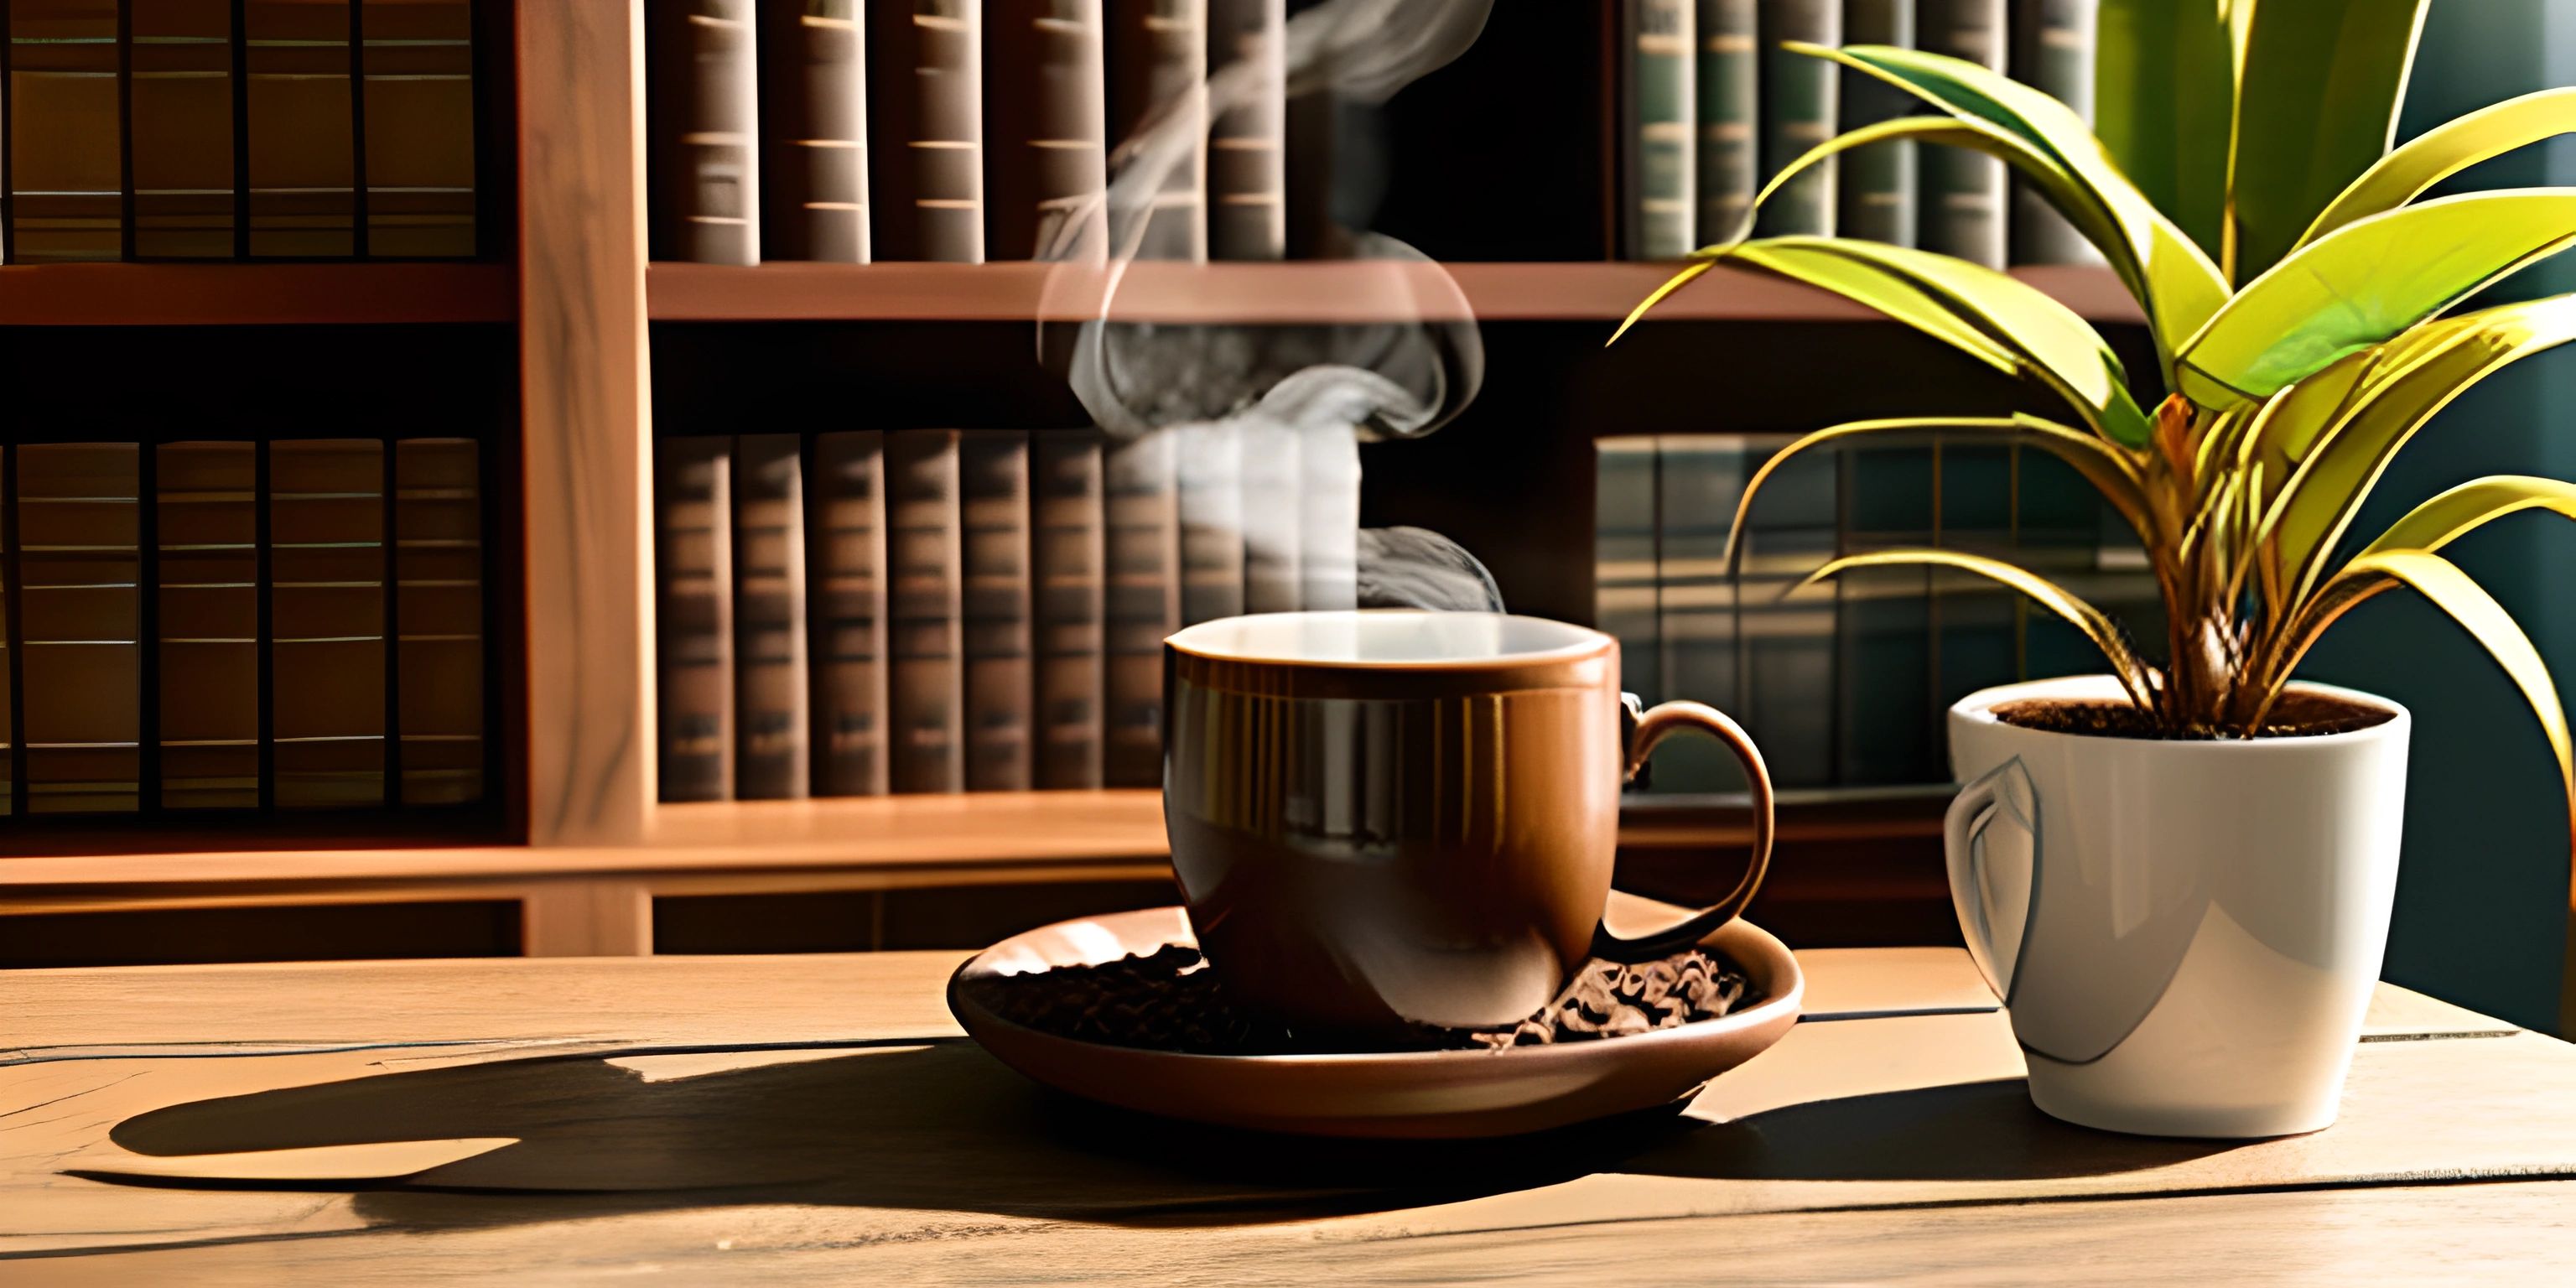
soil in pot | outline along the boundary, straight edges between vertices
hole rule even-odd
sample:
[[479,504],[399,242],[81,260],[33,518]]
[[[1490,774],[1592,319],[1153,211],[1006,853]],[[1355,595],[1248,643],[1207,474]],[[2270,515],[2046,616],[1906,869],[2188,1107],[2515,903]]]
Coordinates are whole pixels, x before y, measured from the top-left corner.
[[[2178,734],[2163,727],[2132,704],[2118,700],[2031,698],[1998,703],[1991,710],[1998,720],[2017,727],[2087,736],[2157,740],[2223,740],[2230,736],[2206,732]],[[2351,732],[2376,726],[2394,717],[2387,709],[2328,694],[2291,691],[2276,700],[2256,736],[2265,738],[2315,736]]]

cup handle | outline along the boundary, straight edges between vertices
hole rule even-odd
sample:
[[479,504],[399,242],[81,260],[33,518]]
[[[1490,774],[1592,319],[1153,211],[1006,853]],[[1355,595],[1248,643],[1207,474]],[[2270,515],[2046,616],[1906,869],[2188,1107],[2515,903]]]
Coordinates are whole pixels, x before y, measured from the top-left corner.
[[2015,758],[1967,783],[1945,812],[1943,834],[1948,881],[1962,935],[1975,967],[1998,998],[2009,1004],[2020,966],[2021,936],[2026,935],[2037,881],[2036,850],[2031,851],[2030,872],[2022,878],[2024,904],[2019,917],[2020,925],[2007,930],[2008,944],[1999,944],[1989,906],[1996,896],[1977,854],[1994,822],[2005,818],[2016,824],[2036,847],[2036,800],[2025,768]]
[[1737,887],[1724,898],[1675,925],[1633,938],[1620,938],[1604,927],[1597,928],[1591,951],[1596,958],[1623,963],[1650,961],[1687,949],[1738,916],[1756,894],[1767,871],[1774,838],[1774,793],[1762,756],[1750,736],[1725,714],[1698,702],[1670,701],[1642,711],[1635,696],[1622,694],[1625,763],[1623,778],[1633,778],[1656,746],[1669,735],[1686,730],[1702,732],[1726,746],[1742,764],[1749,784],[1753,821],[1751,860]]

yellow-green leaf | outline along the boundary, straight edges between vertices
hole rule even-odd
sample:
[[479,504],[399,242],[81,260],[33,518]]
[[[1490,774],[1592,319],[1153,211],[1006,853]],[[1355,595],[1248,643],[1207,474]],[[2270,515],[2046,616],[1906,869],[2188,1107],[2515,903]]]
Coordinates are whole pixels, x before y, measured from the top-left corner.
[[2486,476],[2458,485],[2418,505],[2362,551],[2364,555],[2397,548],[2436,551],[2466,533],[2497,519],[2530,510],[2547,510],[2576,520],[2576,484],[2538,476]]
[[1612,344],[1639,321],[1649,310],[1673,293],[1710,270],[1716,262],[1712,259],[1703,259],[1688,264],[1646,297],[1627,316],[1604,345]]
[[2294,246],[2316,215],[2387,151],[2421,23],[2425,0],[2236,0],[2230,16],[2244,19],[2228,186],[2230,253],[2221,257],[2235,282],[2247,282],[2269,268]]
[[2029,365],[2004,343],[1922,286],[1889,269],[1836,253],[1812,243],[1831,239],[1803,239],[1802,244],[1780,245],[1773,238],[1740,243],[1724,256],[1838,294],[1930,335],[2007,374],[2023,375]]
[[2576,133],[2576,86],[2529,93],[2458,117],[2415,138],[2384,156],[2321,211],[2299,240],[2303,245],[2357,220],[2402,206],[2448,177],[2485,160],[2562,135]]
[[1956,550],[1925,548],[1905,548],[1844,556],[1830,561],[1800,584],[1810,585],[1853,568],[1926,565],[1950,567],[1987,577],[2025,595],[2078,628],[2102,652],[2131,698],[2142,709],[2153,709],[2150,670],[2130,646],[2116,624],[2098,608],[2040,576],[2000,560]]
[[2234,101],[2234,60],[2223,0],[2102,0],[2098,21],[2095,116],[2097,133],[2111,156],[2146,198],[2214,260],[2220,250]]
[[2215,408],[2266,397],[2350,354],[2384,342],[2496,279],[2576,242],[2576,188],[2539,188],[2477,193],[2429,201],[2360,220],[2298,250],[2230,299],[2176,355],[2183,392],[2202,405]]

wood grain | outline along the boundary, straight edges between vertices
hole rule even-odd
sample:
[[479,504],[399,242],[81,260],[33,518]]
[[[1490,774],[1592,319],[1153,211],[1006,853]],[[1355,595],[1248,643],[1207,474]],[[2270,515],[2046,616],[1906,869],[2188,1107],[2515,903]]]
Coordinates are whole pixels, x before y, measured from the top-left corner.
[[154,326],[421,323],[510,323],[517,315],[512,269],[505,263],[100,263],[12,265],[0,279],[0,326]]

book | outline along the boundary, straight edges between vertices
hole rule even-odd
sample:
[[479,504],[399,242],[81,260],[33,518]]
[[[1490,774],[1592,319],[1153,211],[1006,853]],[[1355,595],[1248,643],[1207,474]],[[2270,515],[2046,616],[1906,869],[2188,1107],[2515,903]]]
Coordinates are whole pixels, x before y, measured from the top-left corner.
[[[1840,154],[1834,161],[1838,168],[1836,234],[1908,247],[1916,243],[1917,146],[1912,140],[1885,140]],[[1910,95],[1855,69],[1839,68],[1838,129],[1846,130],[1912,115],[1918,106]],[[1915,34],[1915,0],[1844,0],[1842,42],[1912,48]]]
[[[1810,452],[1786,464],[1767,481],[1746,518],[1739,578],[1735,583],[1741,698],[1734,715],[1759,742],[1775,786],[1786,788],[1824,787],[1834,782],[1836,584],[1826,582],[1801,588],[1799,583],[1834,556],[1839,546],[1840,485],[1833,452]],[[1737,496],[1753,472],[1790,441],[1789,436],[1761,435],[1743,438],[1741,464],[1730,483]]]
[[812,750],[816,795],[871,796],[887,793],[886,562],[884,435],[882,431],[842,431],[816,436],[813,453],[808,612],[813,623],[812,664],[814,679]]
[[1031,442],[1031,578],[1035,656],[1033,714],[1036,727],[1035,786],[1044,789],[1094,789],[1104,785],[1104,632],[1107,590],[1103,447],[1096,432],[1066,430],[1036,433]]
[[1179,529],[1180,611],[1183,625],[1241,615],[1245,610],[1245,548],[1240,440],[1231,426],[1219,423],[1197,423],[1160,431],[1171,442]]
[[30,263],[118,259],[124,256],[122,116],[118,5],[107,0],[62,0],[49,4],[8,5],[10,190],[8,217],[13,237],[7,260]]
[[[1742,434],[1662,435],[1652,441],[1652,499],[1644,509],[1652,524],[1652,603],[1636,606],[1651,613],[1661,640],[1660,699],[1691,699],[1713,706],[1750,726],[1748,670],[1743,654],[1738,580],[1728,570],[1725,544],[1754,461]],[[1650,786],[1659,793],[1706,793],[1745,790],[1741,769],[1726,748],[1704,739],[1673,739],[1655,753]],[[1626,520],[1632,532],[1639,518]]]
[[[1800,41],[1827,46],[1843,44],[1841,0],[1760,0],[1757,25],[1760,54],[1761,117],[1759,167],[1764,182],[1839,130],[1839,68],[1832,62],[1782,48],[1783,41]],[[1760,235],[1833,235],[1836,231],[1840,158],[1830,158],[1808,169],[1773,194],[1756,215]]]
[[1348,425],[1326,423],[1300,426],[1297,431],[1299,468],[1297,483],[1300,596],[1299,607],[1312,611],[1357,608],[1357,545],[1361,516],[1361,469],[1357,432]]
[[256,454],[249,442],[173,442],[155,447],[157,565],[151,592],[157,600],[159,803],[165,809],[250,808],[260,803],[259,575]]
[[870,153],[871,247],[875,259],[984,262],[981,0],[883,0],[868,7],[867,53],[868,122],[875,144]]
[[[2006,175],[2002,161],[1959,147],[1923,148],[1918,161],[1918,243],[1922,248],[2002,269],[2007,262]],[[1916,34],[1921,49],[1960,58],[2003,71],[2006,39],[2004,0],[1922,0]]]
[[754,0],[666,0],[644,7],[653,24],[648,33],[654,90],[647,95],[653,163],[649,185],[652,255],[657,259],[740,265],[758,264],[761,258],[758,57]]
[[996,6],[986,33],[987,256],[999,260],[1101,260],[1107,253],[1105,74],[1101,0],[1047,0],[1043,4]]
[[1107,576],[1104,639],[1104,780],[1111,787],[1154,787],[1161,786],[1162,640],[1181,627],[1179,510],[1173,443],[1170,433],[1157,433],[1107,448],[1104,457],[1105,562]]
[[945,793],[965,790],[962,677],[960,483],[959,434],[950,430],[897,430],[887,432],[885,444],[888,572],[888,740],[889,790],[899,793]]
[[1235,444],[1239,504],[1237,524],[1240,537],[1242,611],[1250,613],[1294,611],[1302,606],[1304,587],[1302,570],[1300,433],[1275,418],[1254,414],[1228,424],[1225,431]]
[[[1198,262],[1209,258],[1207,203],[1206,0],[1105,0],[1108,140],[1113,153],[1136,142],[1140,131],[1151,125],[1169,130],[1169,167],[1132,228],[1122,219],[1112,225],[1112,258],[1132,252],[1133,258]],[[1162,152],[1141,162],[1158,163]]]
[[139,259],[226,258],[236,254],[234,122],[235,94],[231,0],[131,0],[128,6],[130,33],[127,102],[133,206],[133,255]]
[[[2008,66],[2011,76],[2062,101],[2089,124],[2094,116],[2094,64],[2099,18],[2098,0],[2014,0],[2011,11],[2011,45]],[[2037,190],[2017,175],[2012,177],[2009,235],[2012,262],[2028,264],[2097,263],[2099,254]]]
[[139,451],[134,444],[27,444],[14,448],[18,554],[23,742],[18,767],[29,813],[133,812],[140,805],[143,728],[141,704]]
[[963,678],[967,791],[1027,791],[1033,784],[1030,493],[1030,446],[1027,432],[978,430],[962,433],[958,448],[961,542]]
[[720,437],[667,437],[654,442],[658,777],[660,801],[675,802],[731,800],[734,795],[734,717],[731,439]]
[[1705,244],[1734,235],[1750,213],[1760,181],[1757,132],[1760,120],[1760,93],[1757,0],[1698,0],[1695,15],[1698,52],[1694,68],[1698,135],[1695,176],[1698,199],[1695,236]]
[[1207,151],[1208,244],[1210,258],[1226,260],[1275,260],[1284,257],[1286,244],[1286,147],[1285,0],[1205,0],[1209,74],[1214,77],[1235,66],[1243,87],[1229,104],[1212,104]]
[[485,635],[480,447],[474,440],[459,438],[400,439],[394,446],[394,522],[396,749],[400,803],[409,806],[458,805],[483,799],[486,773]]
[[760,243],[765,259],[859,263],[870,260],[865,37],[862,29],[861,0],[758,0],[759,118],[764,141]]
[[356,808],[387,802],[388,630],[391,606],[387,591],[389,517],[385,444],[371,439],[285,440],[269,444],[270,696],[274,803],[281,808]]
[[365,253],[373,258],[469,258],[477,254],[473,0],[358,0],[360,90],[363,110]]
[[1696,248],[1694,218],[1698,198],[1695,171],[1694,0],[1623,0],[1621,46],[1627,63],[1621,100],[1623,157],[1621,192],[1625,257],[1632,259],[1672,259]]
[[802,799],[809,794],[811,773],[807,739],[809,725],[805,572],[805,524],[798,434],[741,435],[734,439],[732,529],[734,664],[734,794],[737,799]]
[[345,258],[358,252],[357,191],[352,75],[352,0],[244,0],[239,9],[245,46],[248,252],[254,257]]
[[[1661,665],[1663,646],[1658,611],[1658,536],[1657,441],[1653,436],[1606,437],[1595,441],[1594,626],[1617,640],[1620,660],[1620,687],[1650,705],[1662,700]],[[1711,694],[1699,699],[1721,704],[1726,695]]]
[[[1836,784],[1850,787],[1946,781],[1947,767],[1940,759],[1941,713],[1932,704],[1929,600],[1930,572],[1918,567],[1856,569],[1837,578]],[[1838,546],[1839,554],[1932,545],[1934,483],[1930,448],[1860,446],[1841,452],[1838,463],[1845,518]]]

